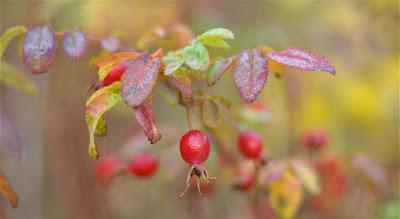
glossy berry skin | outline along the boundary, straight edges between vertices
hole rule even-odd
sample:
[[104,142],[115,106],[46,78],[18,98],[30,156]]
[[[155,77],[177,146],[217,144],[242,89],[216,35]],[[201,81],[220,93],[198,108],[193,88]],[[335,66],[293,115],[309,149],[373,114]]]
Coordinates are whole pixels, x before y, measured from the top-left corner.
[[129,61],[124,61],[112,68],[101,82],[101,87],[104,87],[109,85],[117,81],[120,81],[122,76],[124,73],[127,67],[128,67]]
[[302,143],[305,148],[311,150],[321,150],[326,145],[327,141],[327,136],[326,132],[320,129],[310,129],[305,132],[302,137]]
[[142,154],[135,156],[131,161],[128,167],[128,169],[132,175],[136,176],[140,178],[147,178],[152,176],[157,171],[159,164],[159,163],[158,159],[154,156],[150,154]]
[[104,156],[99,159],[96,164],[95,169],[95,174],[97,181],[103,184],[108,184],[112,182],[113,176],[113,175],[121,164],[120,160],[113,156]]
[[188,164],[192,165],[197,164],[202,164],[208,159],[210,151],[210,144],[207,136],[202,132],[198,130],[190,130],[184,135],[182,137],[180,141],[180,152],[182,157]]
[[239,135],[238,142],[238,146],[239,150],[244,157],[250,159],[258,159],[260,156],[263,147],[261,138],[260,137],[257,133],[249,131],[244,131],[246,132],[241,132]]

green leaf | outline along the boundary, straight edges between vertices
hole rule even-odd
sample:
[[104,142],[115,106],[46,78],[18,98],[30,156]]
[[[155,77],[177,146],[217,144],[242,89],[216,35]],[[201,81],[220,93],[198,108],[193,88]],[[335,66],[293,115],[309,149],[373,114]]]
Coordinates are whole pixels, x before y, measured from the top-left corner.
[[234,35],[233,32],[228,29],[224,28],[215,28],[207,31],[198,37],[201,39],[202,38],[208,38],[210,37],[220,39],[234,39]]
[[0,60],[6,48],[11,40],[15,37],[19,35],[27,32],[27,28],[24,26],[15,26],[6,30],[3,34],[0,39]]
[[95,131],[95,135],[100,136],[105,136],[107,133],[107,126],[105,121],[103,117],[100,117]]
[[221,59],[216,61],[215,63],[210,69],[208,73],[207,83],[209,86],[213,86],[222,76],[226,71],[228,71],[234,59],[232,56],[231,58]]
[[85,117],[89,132],[90,137],[89,138],[89,152],[88,150],[89,155],[96,159],[100,156],[99,155],[95,141],[94,134],[103,134],[104,132],[102,128],[102,123],[103,121],[105,126],[105,121],[101,118],[103,114],[109,110],[117,103],[121,101],[121,97],[120,93],[121,89],[121,82],[116,82],[108,86],[98,90],[92,95],[86,103]]
[[221,39],[216,38],[212,37],[207,37],[200,39],[200,42],[207,46],[215,47],[218,48],[229,49],[230,47],[228,43]]
[[184,64],[184,61],[182,60],[178,60],[180,61],[175,61],[170,63],[166,65],[164,72],[164,75],[169,75],[173,73],[180,67]]
[[208,52],[203,44],[197,39],[195,39],[192,43],[183,50],[183,54],[185,61],[186,64],[193,69],[198,70],[203,70],[201,71],[207,70],[208,67],[210,63],[210,60]]
[[24,73],[20,72],[18,69],[11,65],[7,63],[1,61],[0,82],[21,91],[25,93],[33,96],[37,95],[38,91],[37,88]]

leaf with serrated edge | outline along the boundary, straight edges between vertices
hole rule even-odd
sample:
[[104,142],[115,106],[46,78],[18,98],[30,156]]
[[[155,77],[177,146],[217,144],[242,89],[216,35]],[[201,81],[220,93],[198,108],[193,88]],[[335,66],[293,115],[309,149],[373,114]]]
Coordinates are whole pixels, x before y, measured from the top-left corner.
[[235,65],[233,69],[232,76],[241,96],[243,100],[249,103],[254,101],[258,96],[263,88],[267,79],[268,73],[268,63],[264,55],[260,50],[256,49],[246,50],[241,53],[237,55]]
[[121,100],[120,89],[121,91],[121,82],[116,82],[108,86],[98,90],[90,97],[86,104],[85,116],[90,136],[89,141],[89,155],[96,159],[100,156],[99,155],[95,141],[94,136],[98,127],[99,122],[101,119],[102,115],[110,109],[117,103]]
[[152,95],[150,94],[144,102],[134,109],[136,118],[137,120],[143,128],[144,132],[148,139],[151,143],[152,144],[156,143],[157,141],[161,139],[161,135],[155,125],[155,115],[153,109],[152,99]]
[[37,95],[37,91],[38,92],[37,88],[29,78],[23,73],[13,66],[7,63],[3,62],[1,62],[0,77],[0,82],[21,91],[25,93],[33,96]]
[[17,207],[19,200],[17,195],[6,178],[1,172],[0,174],[0,193],[2,193],[6,199],[10,202],[13,207],[13,208]]
[[26,67],[34,74],[38,74],[47,72],[50,68],[55,56],[57,45],[57,39],[55,34],[52,28],[48,26],[34,26],[28,30],[25,36],[23,44],[23,60]]
[[180,67],[184,64],[184,61],[183,60],[179,60],[179,61],[172,62],[167,64],[164,70],[164,75],[169,75],[173,73]]
[[133,108],[137,107],[142,104],[145,100],[150,94],[156,82],[160,68],[160,57],[155,57],[153,58],[147,55],[143,55],[131,61],[125,71],[124,75],[122,79],[122,85],[121,94],[122,98],[126,105]]
[[301,48],[288,48],[279,52],[273,51],[267,54],[268,58],[284,65],[301,70],[316,71],[316,70],[323,71],[330,73],[334,75],[336,71],[334,67],[325,57],[311,52]]
[[202,120],[204,125],[211,128],[215,128],[218,124],[220,121],[220,112],[218,106],[214,101],[208,99],[204,99],[206,100],[202,101],[201,110]]
[[209,73],[208,71],[207,83],[209,86],[213,86],[216,82],[217,81],[221,78],[224,73],[228,71],[231,66],[232,62],[234,59],[233,57],[229,57],[231,58],[221,59],[216,61],[214,65],[210,68]]
[[0,60],[2,56],[10,41],[15,37],[19,35],[27,32],[27,28],[24,26],[15,26],[6,30],[3,34],[0,39]]
[[64,52],[67,56],[67,57],[73,61],[77,61],[83,59],[86,53],[87,47],[87,41],[86,36],[82,31],[76,30],[77,31],[67,32],[65,33],[63,39],[62,45]]
[[185,58],[185,63],[191,68],[197,70],[203,70],[201,71],[207,70],[208,67],[210,63],[210,60],[208,52],[203,44],[197,39],[195,39],[190,45],[184,48],[183,52],[184,60]]
[[201,39],[202,38],[208,37],[212,37],[220,39],[234,39],[234,35],[233,32],[225,28],[215,28],[207,31],[198,37]]

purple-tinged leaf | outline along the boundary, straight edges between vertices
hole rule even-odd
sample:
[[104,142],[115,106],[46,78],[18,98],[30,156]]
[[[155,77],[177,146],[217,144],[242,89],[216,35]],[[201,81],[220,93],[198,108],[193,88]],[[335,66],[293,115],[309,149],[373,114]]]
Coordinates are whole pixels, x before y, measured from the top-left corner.
[[54,59],[57,46],[57,39],[55,34],[53,30],[48,26],[34,26],[28,30],[25,36],[23,44],[23,59],[26,66],[33,74],[37,74],[46,72],[49,70]]
[[268,58],[272,60],[285,65],[291,67],[301,70],[316,71],[314,70],[324,71],[330,73],[334,75],[336,71],[333,65],[325,57],[311,52],[301,48],[288,48],[280,52],[274,51],[267,54]]
[[192,90],[191,81],[185,80],[184,79],[184,78],[177,79],[172,77],[168,77],[168,82],[173,86],[177,88],[181,93],[187,97],[191,97],[192,95]]
[[232,74],[232,76],[243,100],[249,103],[254,101],[258,96],[263,88],[267,79],[268,73],[268,63],[264,55],[260,50],[256,49],[246,50],[241,53],[236,57],[236,62]]
[[101,47],[105,50],[111,52],[116,52],[120,46],[120,42],[118,38],[113,37],[109,37],[111,38],[102,39],[100,43],[101,43]]
[[143,103],[150,94],[153,89],[156,82],[157,78],[160,68],[160,58],[156,57],[153,58],[147,55],[143,55],[131,61],[126,70],[122,79],[122,88],[121,95],[126,105],[133,108],[137,107]]
[[228,71],[231,66],[232,62],[235,59],[232,57],[229,58],[217,60],[213,66],[210,69],[208,73],[208,75],[207,82],[208,86],[212,86],[221,78],[224,73]]
[[161,135],[155,125],[155,115],[153,109],[152,98],[151,94],[150,94],[143,103],[138,106],[138,107],[134,108],[135,114],[137,120],[143,128],[144,132],[148,139],[151,143],[152,144],[156,143],[157,141],[161,139]]
[[82,31],[76,30],[78,31],[68,32],[64,34],[62,46],[64,51],[68,58],[69,58],[73,61],[77,61],[83,59],[86,53],[87,47],[87,40],[85,35]]

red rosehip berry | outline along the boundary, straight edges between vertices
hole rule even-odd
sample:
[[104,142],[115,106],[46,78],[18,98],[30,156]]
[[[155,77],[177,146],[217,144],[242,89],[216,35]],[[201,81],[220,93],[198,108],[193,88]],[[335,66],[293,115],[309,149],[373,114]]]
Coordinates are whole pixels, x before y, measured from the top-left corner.
[[122,76],[124,73],[129,64],[129,61],[124,61],[117,65],[108,72],[104,79],[100,82],[100,86],[103,87],[107,86],[117,81],[120,81]]
[[114,178],[114,174],[116,173],[122,162],[117,158],[113,156],[109,155],[108,156],[104,156],[99,159],[96,164],[95,169],[95,174],[97,181],[103,184],[110,184]]
[[260,137],[257,133],[249,131],[244,131],[246,132],[242,132],[239,134],[238,143],[239,150],[244,157],[250,159],[258,159],[261,153],[263,145],[262,146],[262,141]]
[[202,132],[198,130],[191,130],[184,135],[183,135],[180,141],[180,152],[182,157],[185,161],[191,165],[196,164],[201,164],[205,161],[206,161],[209,155],[210,151],[210,144],[207,136]]
[[255,178],[254,174],[250,173],[243,173],[241,174],[240,174],[237,180],[233,185],[233,189],[243,192],[246,192],[250,190],[253,186],[255,182]]
[[191,165],[190,170],[187,176],[186,182],[186,186],[184,190],[178,198],[183,197],[188,190],[190,186],[190,179],[194,174],[197,178],[197,187],[200,194],[201,194],[200,183],[199,178],[204,177],[207,183],[211,180],[216,179],[213,177],[209,177],[208,173],[203,164],[208,158],[210,153],[210,144],[207,136],[202,132],[198,130],[191,130],[182,136],[180,143],[180,152],[182,157],[184,161]]
[[157,171],[159,164],[159,163],[158,159],[154,156],[150,154],[142,154],[134,157],[131,161],[128,167],[128,168],[132,175],[136,176],[140,178],[147,178],[152,176]]
[[309,150],[320,150],[326,145],[327,141],[327,135],[325,131],[321,129],[314,128],[314,129],[307,130],[303,135],[302,138],[302,143],[305,148]]

